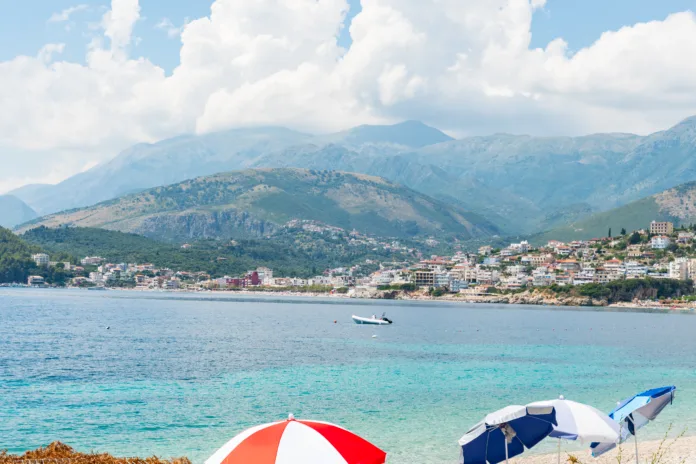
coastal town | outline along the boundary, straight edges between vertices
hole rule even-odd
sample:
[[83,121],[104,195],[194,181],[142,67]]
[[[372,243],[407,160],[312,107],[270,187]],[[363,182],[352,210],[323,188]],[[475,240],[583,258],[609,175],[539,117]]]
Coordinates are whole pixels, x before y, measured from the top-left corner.
[[[102,257],[92,256],[82,258],[79,265],[51,261],[49,255],[41,253],[32,256],[38,266],[59,266],[75,275],[69,282],[70,286],[98,289],[113,288],[129,288],[147,290],[224,291],[277,291],[326,293],[357,297],[372,297],[376,291],[405,289],[424,292],[432,296],[459,295],[472,298],[488,295],[552,287],[581,286],[587,284],[605,284],[616,281],[634,279],[670,279],[680,281],[692,281],[696,276],[696,254],[693,247],[695,235],[689,228],[675,228],[674,223],[653,221],[644,229],[628,233],[623,229],[619,235],[592,239],[564,242],[553,240],[536,247],[524,240],[499,249],[483,245],[475,251],[458,251],[449,256],[433,256],[413,262],[389,263],[364,263],[380,269],[367,275],[360,265],[328,269],[311,278],[277,276],[269,267],[259,267],[239,276],[213,277],[207,273],[157,267],[157,263],[107,263]],[[341,234],[342,230],[325,226],[304,224],[316,233]],[[45,286],[44,278],[32,275],[26,284],[30,286]],[[398,247],[399,243],[378,243],[383,247]],[[370,240],[365,237],[350,240]]]

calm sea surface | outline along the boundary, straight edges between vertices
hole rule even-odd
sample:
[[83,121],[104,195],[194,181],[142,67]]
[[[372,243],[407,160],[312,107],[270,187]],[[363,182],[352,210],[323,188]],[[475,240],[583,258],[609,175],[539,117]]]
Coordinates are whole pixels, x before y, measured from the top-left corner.
[[[187,456],[199,464],[230,438],[249,426],[286,418],[287,414],[339,423],[388,451],[390,464],[457,463],[457,440],[487,412],[509,405],[564,396],[609,411],[617,400],[651,387],[676,384],[679,390],[675,404],[644,430],[643,438],[658,438],[672,422],[676,429],[696,430],[696,317],[692,315],[560,310],[544,307],[364,302],[306,299],[247,298],[186,294],[0,289],[0,447],[17,453],[59,440],[81,450],[106,451],[121,455]],[[350,314],[369,315],[386,311],[396,324],[387,328],[353,325]]]

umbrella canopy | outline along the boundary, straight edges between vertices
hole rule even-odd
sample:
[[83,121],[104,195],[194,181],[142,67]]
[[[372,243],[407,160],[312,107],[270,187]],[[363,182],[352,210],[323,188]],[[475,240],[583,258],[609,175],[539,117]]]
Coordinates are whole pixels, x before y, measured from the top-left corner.
[[557,424],[549,435],[549,437],[575,441],[583,443],[600,442],[615,442],[619,440],[620,428],[619,424],[606,414],[591,406],[565,399],[561,399],[542,402],[552,404],[556,412]]
[[[676,386],[666,386],[645,391],[623,401],[608,415],[615,421],[621,425],[621,435],[619,443],[623,443],[632,435],[636,435],[636,431],[648,423],[656,418],[659,414],[667,405],[671,404],[676,394]],[[614,448],[616,443],[608,443],[600,441],[592,444],[593,456],[597,457]]]
[[532,448],[551,433],[556,422],[556,415],[553,405],[549,403],[540,402],[524,406],[513,405],[494,412],[488,415],[471,429],[458,441],[462,449],[463,464],[496,464],[523,453],[526,448]]
[[385,464],[386,453],[360,437],[338,426],[324,422],[297,420],[292,417],[286,421],[266,424],[246,430],[228,442],[206,460],[204,464]]

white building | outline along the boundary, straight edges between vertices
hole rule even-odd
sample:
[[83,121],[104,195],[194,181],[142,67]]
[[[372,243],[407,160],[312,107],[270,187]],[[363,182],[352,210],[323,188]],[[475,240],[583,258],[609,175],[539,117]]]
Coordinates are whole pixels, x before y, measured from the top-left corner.
[[503,257],[509,257],[513,256],[517,254],[516,250],[510,247],[509,247],[502,249],[500,252],[500,256]]
[[32,257],[37,266],[48,266],[49,264],[49,255],[48,255],[44,253],[39,253],[37,254],[33,254]]
[[695,235],[691,232],[679,232],[678,235],[678,239],[677,241],[682,244],[686,244],[693,240]]
[[90,272],[89,277],[89,279],[93,282],[98,283],[102,283],[104,280],[104,276],[102,273],[98,272]]
[[516,275],[512,275],[514,276],[501,277],[500,282],[503,288],[507,289],[512,290],[520,289],[526,283],[526,279],[524,279],[520,276]]
[[434,279],[434,285],[432,285],[436,288],[446,287],[450,288],[450,276],[448,273],[444,272],[436,272],[433,277]]
[[526,268],[525,266],[519,265],[511,265],[513,266],[509,266],[505,269],[508,274],[511,275],[525,274]]
[[371,278],[370,285],[376,287],[383,286],[387,286],[392,284],[399,280],[399,271],[393,270],[381,270],[383,271],[378,271],[372,274]]
[[96,266],[101,264],[104,260],[103,258],[99,257],[86,257],[82,259],[81,258],[81,263],[83,266],[90,265],[94,265]]
[[696,259],[692,259],[694,258],[688,260],[687,267],[689,277],[693,280],[696,275]]
[[648,268],[644,265],[634,261],[627,261],[625,264],[625,274],[627,279],[644,278],[648,272]]
[[568,246],[563,245],[559,245],[554,250],[557,255],[562,256],[567,256],[571,254],[573,249]]
[[477,266],[460,265],[456,265],[450,272],[454,279],[456,279],[468,282],[476,282]]
[[532,276],[532,285],[536,287],[550,286],[555,283],[555,274],[551,273],[545,268],[538,268],[533,271]]
[[451,282],[450,287],[450,291],[454,293],[457,293],[467,289],[469,284],[465,281],[457,279],[452,279]]
[[666,236],[660,235],[661,236],[656,236],[652,237],[651,242],[651,248],[654,249],[665,249],[669,246],[671,242],[670,238]]
[[490,255],[492,251],[492,247],[490,246],[483,246],[479,248],[478,253],[480,255],[485,256]]
[[34,287],[41,287],[45,285],[45,281],[43,277],[39,276],[30,276],[28,279],[28,285]]
[[483,284],[494,285],[500,280],[499,271],[495,270],[477,269],[476,279],[479,284]]
[[529,242],[525,240],[519,243],[515,243],[511,244],[508,248],[512,250],[515,254],[519,254],[526,253],[531,249]]
[[683,258],[678,258],[673,261],[669,263],[668,274],[670,279],[685,280],[689,279],[689,259],[681,257]]
[[272,285],[274,279],[273,277],[273,273],[272,269],[265,267],[259,267],[256,271],[261,282],[261,285],[268,286]]
[[[314,276],[316,277],[310,279],[307,281],[307,285],[312,286],[327,286],[331,285],[331,277],[325,276]],[[302,285],[298,285],[294,284],[292,285],[299,286],[304,286]]]
[[588,273],[590,272],[585,272],[581,271],[573,276],[573,285],[582,285],[592,283],[594,282],[594,272]]
[[621,260],[616,259],[612,259],[605,262],[603,268],[612,273],[623,275],[625,274],[625,268]]

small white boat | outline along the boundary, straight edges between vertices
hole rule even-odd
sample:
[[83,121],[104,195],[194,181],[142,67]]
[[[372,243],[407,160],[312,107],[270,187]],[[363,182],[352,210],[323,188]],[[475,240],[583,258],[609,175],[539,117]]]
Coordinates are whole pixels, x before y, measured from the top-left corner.
[[373,316],[369,318],[352,315],[352,319],[356,324],[379,325],[389,325],[393,322],[387,318],[384,313],[381,318],[373,315]]

